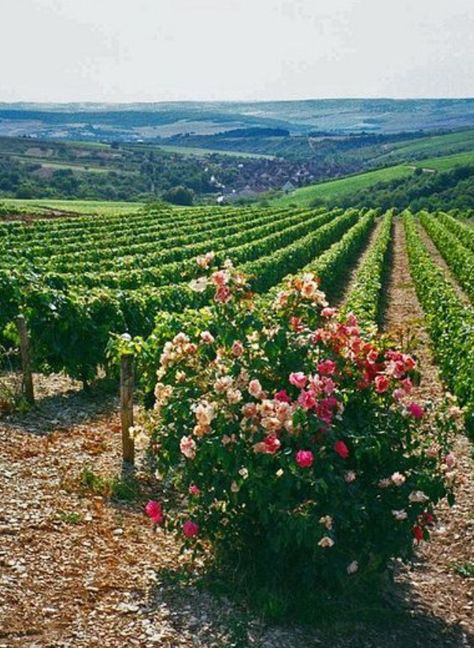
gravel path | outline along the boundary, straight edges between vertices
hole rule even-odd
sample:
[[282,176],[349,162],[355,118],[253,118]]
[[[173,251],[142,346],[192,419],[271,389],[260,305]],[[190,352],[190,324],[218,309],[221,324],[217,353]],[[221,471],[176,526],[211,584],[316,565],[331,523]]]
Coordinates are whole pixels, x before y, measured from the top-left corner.
[[[453,626],[458,625],[466,634],[474,632],[474,578],[462,577],[455,568],[474,561],[474,483],[472,469],[472,446],[463,434],[456,439],[455,450],[458,460],[460,479],[456,495],[456,503],[451,509],[444,503],[439,508],[439,519],[430,542],[420,549],[417,559],[412,567],[401,571],[400,580],[409,584],[416,602],[430,614],[440,616]],[[396,220],[394,235],[392,269],[388,287],[387,306],[384,328],[396,339],[412,347],[419,361],[421,372],[421,383],[416,389],[417,396],[424,399],[436,398],[443,394],[442,383],[430,349],[430,341],[423,324],[423,312],[417,298],[410,274],[402,221]],[[431,243],[430,252],[435,253],[435,248]]]

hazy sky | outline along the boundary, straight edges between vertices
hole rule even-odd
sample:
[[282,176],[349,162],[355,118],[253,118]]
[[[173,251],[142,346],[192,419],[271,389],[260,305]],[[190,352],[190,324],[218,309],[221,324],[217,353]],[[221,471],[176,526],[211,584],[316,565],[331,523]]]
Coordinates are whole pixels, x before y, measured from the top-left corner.
[[474,96],[474,0],[0,0],[2,27],[0,41],[0,101],[140,101],[222,99],[277,99],[380,96],[405,97]]

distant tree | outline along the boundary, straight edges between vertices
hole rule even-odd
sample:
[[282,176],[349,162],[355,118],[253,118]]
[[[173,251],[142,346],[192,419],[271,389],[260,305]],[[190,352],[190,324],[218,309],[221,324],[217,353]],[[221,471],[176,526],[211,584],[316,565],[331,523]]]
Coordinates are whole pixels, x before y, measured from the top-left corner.
[[24,199],[29,199],[34,197],[34,190],[32,186],[26,182],[25,182],[18,187],[15,193],[15,197],[17,198]]
[[177,205],[185,206],[189,206],[193,205],[194,201],[194,192],[190,189],[181,185],[173,187],[164,193],[162,197],[166,202]]

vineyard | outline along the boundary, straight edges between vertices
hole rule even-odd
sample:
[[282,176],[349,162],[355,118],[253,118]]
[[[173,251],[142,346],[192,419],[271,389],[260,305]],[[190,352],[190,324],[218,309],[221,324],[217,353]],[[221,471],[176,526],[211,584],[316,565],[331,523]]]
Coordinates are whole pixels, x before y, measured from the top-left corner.
[[[114,335],[147,338],[164,317],[203,308],[212,298],[205,286],[194,285],[201,272],[194,259],[212,249],[218,263],[230,259],[238,268],[252,277],[251,288],[263,300],[277,293],[289,275],[299,272],[316,274],[330,300],[345,300],[346,309],[353,311],[365,327],[383,324],[382,295],[389,268],[393,212],[381,215],[373,210],[307,209],[207,208],[160,210],[155,212],[46,221],[3,223],[0,228],[1,261],[0,266],[0,325],[6,346],[17,338],[13,323],[17,315],[24,314],[31,338],[34,370],[45,372],[62,371],[87,383],[94,379],[99,368],[107,369],[109,344]],[[406,212],[403,217],[412,274],[445,382],[468,409],[467,421],[471,429],[474,406],[474,376],[469,365],[474,344],[474,230],[457,215],[422,212],[416,217]],[[451,279],[436,266],[422,241],[421,233],[429,236],[450,268]],[[462,296],[451,286],[454,278],[464,292]],[[368,247],[362,263],[358,257]],[[355,275],[347,291],[350,274]]]
[[[351,328],[356,317],[363,339],[400,344],[418,360],[422,384],[412,387],[417,398],[439,400],[445,388],[454,393],[463,409],[463,425],[468,437],[474,433],[474,229],[460,212],[398,213],[394,210],[282,207],[169,208],[49,220],[13,221],[0,223],[0,327],[2,348],[12,350],[28,341],[30,366],[35,380],[60,373],[91,387],[98,377],[111,377],[116,393],[120,354],[135,354],[136,399],[145,411],[160,396],[156,388],[157,370],[169,345],[187,344],[183,329],[206,347],[220,332],[211,318],[211,308],[227,302],[227,284],[220,285],[215,276],[234,277],[238,291],[241,273],[249,278],[245,296],[253,304],[248,312],[267,313],[288,291],[288,286],[304,284],[313,291],[316,276],[331,306],[336,306]],[[125,611],[119,623],[126,637],[144,632],[136,645],[147,645],[149,634],[136,619],[133,597],[124,604],[121,593],[138,563],[148,570],[177,557],[176,544],[143,529],[143,501],[138,512],[129,507],[117,514],[96,501],[116,496],[123,483],[95,476],[84,464],[84,456],[106,470],[120,463],[116,431],[120,433],[116,409],[95,427],[71,424],[70,433],[27,442],[26,456],[36,462],[36,451],[46,463],[37,463],[42,485],[53,478],[61,493],[60,523],[81,543],[89,527],[71,508],[92,500],[88,514],[97,524],[116,573],[99,573],[109,589],[104,595],[102,641],[113,646],[117,608]],[[446,569],[471,570],[469,539],[471,487],[466,479],[461,485],[455,516],[441,508],[440,517],[449,530],[433,538],[434,549],[428,558],[442,576],[443,604],[451,615],[441,629],[430,622],[412,627],[422,642],[427,634],[431,646],[457,646],[461,636],[452,621],[458,612],[463,636],[469,638],[469,591],[463,576],[446,576]],[[405,571],[400,577],[434,610],[436,605],[426,566],[418,566],[414,576]],[[187,645],[193,632],[188,625],[188,607],[178,613],[178,626],[185,628],[181,644],[175,626],[169,630],[171,645]],[[396,444],[381,450],[386,433],[378,431],[377,450],[382,467],[390,464],[400,447]],[[469,445],[465,435],[455,445],[460,469],[469,473]],[[305,633],[299,637],[280,635],[271,646],[312,646]],[[278,328],[270,329],[267,351],[278,367],[287,365],[276,353]],[[55,472],[59,463],[49,451],[56,444],[70,455],[59,478]],[[401,645],[410,645],[410,624],[393,630]],[[12,456],[21,451],[5,426],[5,447]],[[313,454],[303,450],[298,460],[302,470],[312,466]],[[171,406],[170,431],[181,415],[179,401]],[[222,628],[221,612],[206,606],[198,613],[218,618]],[[338,451],[341,471],[349,452],[344,442]],[[155,524],[162,524],[160,507],[147,511]],[[368,629],[373,645],[384,645],[378,630]],[[197,534],[198,525],[186,519],[185,536]],[[203,630],[196,645],[225,645],[207,643],[211,631]],[[86,597],[91,611],[98,591],[93,585]],[[32,615],[42,615],[37,603],[23,602]],[[297,335],[300,318],[290,318],[289,329]],[[205,271],[210,262],[220,270],[206,279]],[[247,477],[232,483],[233,498]],[[332,539],[325,535],[318,546],[331,548]],[[79,487],[72,483],[69,472],[80,474]],[[75,573],[68,577],[68,588],[79,582]],[[242,348],[232,345],[237,365]],[[49,520],[44,518],[38,528],[51,529]],[[406,515],[393,503],[391,514]],[[125,529],[127,544],[117,548]],[[192,485],[205,471],[187,479]],[[171,443],[164,456],[167,461],[173,452]],[[14,459],[14,470],[20,470],[20,459]],[[426,537],[420,525],[416,539]],[[11,531],[11,543],[22,530]],[[49,415],[54,421],[62,415],[56,411]],[[297,355],[295,349],[289,350],[289,361]],[[398,475],[398,464],[393,462],[393,476]],[[343,494],[338,501],[341,511],[345,503]],[[118,556],[124,551],[128,568]],[[428,490],[430,473],[423,475]],[[39,570],[48,581],[47,567]],[[384,517],[377,508],[374,520]],[[346,569],[358,569],[357,560]],[[325,527],[332,533],[331,517]],[[49,556],[54,562],[58,547]],[[440,500],[440,486],[433,486]],[[350,527],[360,523],[351,517]],[[421,416],[415,405],[413,417]],[[290,398],[282,389],[282,400]]]
[[[188,283],[200,273],[193,259],[211,248],[222,261],[229,257],[244,270],[256,276],[253,287],[258,292],[263,292],[276,285],[289,273],[300,269],[348,233],[344,240],[362,245],[375,215],[365,217],[362,225],[356,227],[360,214],[355,211],[293,210],[196,210],[119,217],[111,217],[46,223],[38,221],[32,225],[8,224],[1,228],[3,266],[0,270],[2,329],[21,311],[26,316],[35,348],[35,366],[56,371],[64,370],[71,376],[87,380],[94,378],[98,366],[105,364],[105,352],[110,332],[144,336],[150,333],[158,312],[177,312],[205,305],[208,295],[192,290]],[[347,258],[346,244],[338,253]]]

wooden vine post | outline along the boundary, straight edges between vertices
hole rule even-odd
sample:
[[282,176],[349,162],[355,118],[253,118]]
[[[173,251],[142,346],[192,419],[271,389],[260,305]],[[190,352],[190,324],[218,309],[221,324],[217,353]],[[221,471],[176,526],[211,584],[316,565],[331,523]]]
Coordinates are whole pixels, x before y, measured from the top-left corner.
[[29,340],[25,317],[23,315],[19,315],[16,319],[16,323],[20,340],[20,349],[22,368],[23,378],[22,385],[24,394],[27,400],[30,404],[34,404],[34,392],[32,368]]
[[128,353],[121,355],[120,395],[121,413],[122,449],[124,466],[134,466],[134,440],[131,438],[129,430],[133,425],[133,398],[134,380],[133,371],[134,359],[133,354]]

